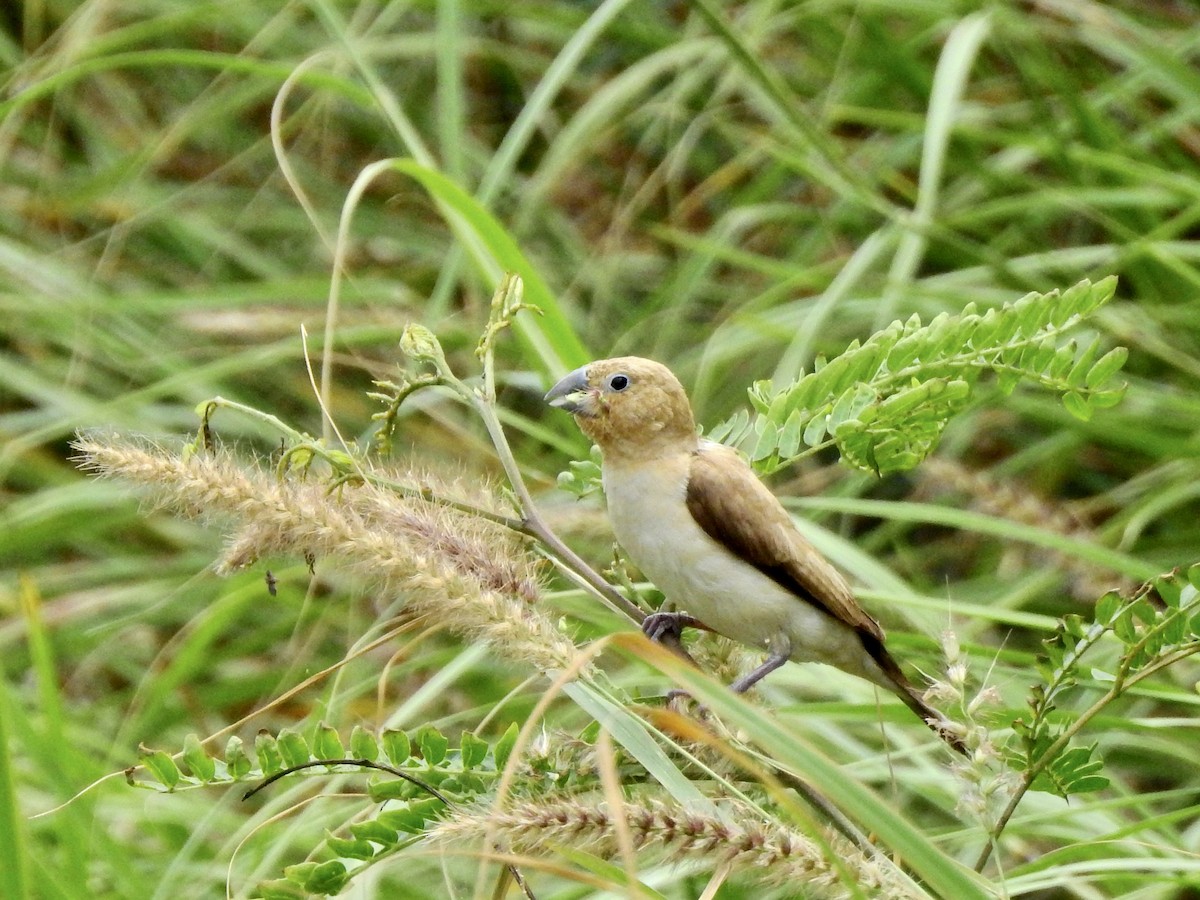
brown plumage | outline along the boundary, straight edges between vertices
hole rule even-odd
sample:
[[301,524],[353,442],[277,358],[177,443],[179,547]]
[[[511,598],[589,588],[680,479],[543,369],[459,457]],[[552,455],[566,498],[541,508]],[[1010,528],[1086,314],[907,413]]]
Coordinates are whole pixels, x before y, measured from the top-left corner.
[[646,359],[625,357],[594,362],[564,377],[546,396],[547,403],[572,413],[583,432],[600,446],[603,456],[603,479],[614,531],[627,553],[682,613],[658,613],[647,618],[644,628],[652,638],[695,623],[769,653],[764,663],[732,685],[742,692],[788,660],[825,662],[892,691],[957,751],[966,752],[950,723],[922,699],[885,648],[882,628],[858,604],[847,582],[796,529],[788,513],[735,450],[698,438],[691,408],[681,384],[665,366]]

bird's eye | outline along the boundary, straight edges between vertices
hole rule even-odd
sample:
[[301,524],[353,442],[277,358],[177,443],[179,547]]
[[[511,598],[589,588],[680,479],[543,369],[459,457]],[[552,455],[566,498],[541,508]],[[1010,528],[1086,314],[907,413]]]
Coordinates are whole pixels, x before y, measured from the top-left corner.
[[608,380],[608,385],[611,390],[615,392],[621,392],[628,388],[630,384],[630,380],[628,376],[623,374],[613,374]]

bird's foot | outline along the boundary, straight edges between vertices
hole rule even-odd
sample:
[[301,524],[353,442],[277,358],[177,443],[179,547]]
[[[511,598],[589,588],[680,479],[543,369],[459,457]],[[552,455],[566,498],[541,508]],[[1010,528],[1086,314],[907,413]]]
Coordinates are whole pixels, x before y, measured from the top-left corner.
[[[663,646],[674,652],[693,666],[697,666],[684,647],[681,639],[684,628],[700,628],[708,630],[706,625],[694,617],[686,614],[674,612],[656,612],[646,616],[642,624],[642,631],[650,640]],[[682,713],[691,697],[687,692],[679,689],[671,689],[666,696],[666,707]],[[697,707],[699,712],[706,713],[703,707]]]
[[678,643],[684,628],[693,627],[705,627],[699,620],[692,616],[686,614],[674,612],[656,612],[646,616],[642,624],[642,631],[651,640],[657,643]]

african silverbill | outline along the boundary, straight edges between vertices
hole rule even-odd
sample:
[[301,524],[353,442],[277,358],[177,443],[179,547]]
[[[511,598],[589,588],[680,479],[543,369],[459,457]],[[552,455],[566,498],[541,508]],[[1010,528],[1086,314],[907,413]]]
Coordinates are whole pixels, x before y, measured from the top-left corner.
[[885,648],[882,628],[859,605],[846,581],[797,530],[785,509],[735,450],[698,437],[689,400],[675,376],[662,364],[635,356],[595,361],[565,376],[545,395],[546,403],[572,413],[582,432],[599,446],[603,457],[603,484],[614,534],[628,555],[682,613],[653,613],[642,627],[652,639],[696,624],[767,653],[766,661],[731,685],[742,693],[789,660],[823,662],[890,690],[957,751],[967,751],[949,722],[923,700]]

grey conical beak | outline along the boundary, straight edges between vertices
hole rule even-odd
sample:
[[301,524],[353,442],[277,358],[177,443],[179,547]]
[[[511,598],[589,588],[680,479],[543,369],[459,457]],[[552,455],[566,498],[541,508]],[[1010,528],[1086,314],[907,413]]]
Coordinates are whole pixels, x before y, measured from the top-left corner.
[[545,402],[555,408],[562,409],[574,414],[580,412],[588,396],[589,386],[587,375],[587,366],[576,369],[567,375],[554,385],[544,397]]

